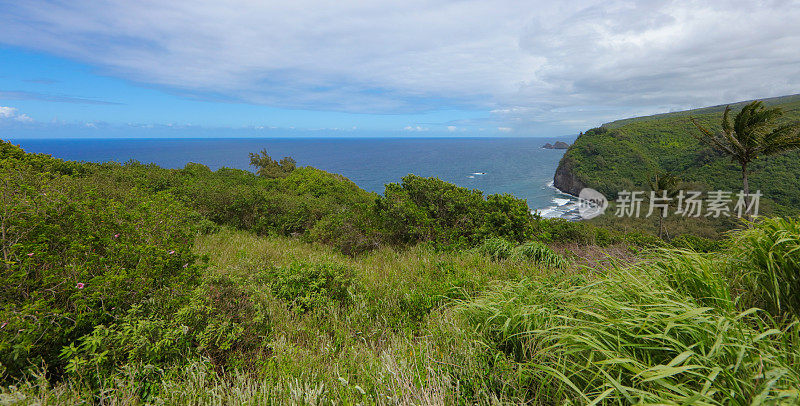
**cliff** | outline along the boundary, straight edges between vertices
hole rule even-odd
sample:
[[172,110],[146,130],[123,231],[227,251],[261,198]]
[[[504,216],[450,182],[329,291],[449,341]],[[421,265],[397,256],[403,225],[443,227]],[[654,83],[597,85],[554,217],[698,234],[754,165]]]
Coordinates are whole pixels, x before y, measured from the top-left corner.
[[[715,131],[719,130],[724,105],[699,109],[616,121],[586,131],[580,135],[564,154],[554,175],[554,186],[566,193],[577,195],[583,187],[589,187],[598,190],[611,200],[622,190],[649,190],[648,178],[658,173],[670,172],[683,180],[686,187],[701,191],[718,190],[736,192],[742,189],[740,167],[734,162],[695,139],[693,135],[698,131],[689,119],[694,117],[704,126]],[[766,204],[761,206],[776,215],[794,215],[800,213],[800,151],[760,158],[750,165],[751,172],[750,183],[751,190],[760,190]],[[800,120],[800,94],[764,100],[766,105],[780,107],[784,113],[779,123],[788,123]],[[741,108],[743,102],[730,104],[734,114]]]
[[586,187],[585,183],[577,177],[574,171],[575,166],[571,159],[565,154],[560,161],[554,177],[554,187],[566,193],[577,196],[582,189]]

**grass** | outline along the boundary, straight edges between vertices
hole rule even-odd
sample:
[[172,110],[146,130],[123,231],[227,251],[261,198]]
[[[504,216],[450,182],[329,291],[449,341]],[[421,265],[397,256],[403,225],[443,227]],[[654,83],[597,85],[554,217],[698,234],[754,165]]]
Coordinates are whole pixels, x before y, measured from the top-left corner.
[[[800,399],[800,336],[792,302],[780,295],[794,294],[786,282],[796,276],[798,229],[795,220],[771,220],[732,235],[730,247],[720,252],[700,253],[689,250],[655,250],[638,262],[619,261],[600,268],[579,267],[540,243],[517,245],[491,240],[476,250],[440,253],[422,245],[404,250],[382,249],[353,258],[342,255],[327,247],[284,237],[263,237],[228,229],[199,238],[194,249],[208,260],[206,280],[226,280],[262,309],[269,328],[255,333],[260,343],[256,351],[230,353],[225,368],[203,356],[172,368],[127,363],[91,391],[81,380],[69,379],[52,386],[43,376],[0,389],[0,404],[72,404],[87,401],[99,404],[245,404],[405,404],[796,404]],[[780,285],[777,302],[766,292]],[[223,302],[240,303],[228,296],[220,296]],[[780,307],[760,306],[779,302]]]
[[615,276],[587,285],[525,283],[513,285],[461,306],[458,310],[465,323],[480,334],[486,345],[495,347],[524,366],[532,381],[530,388],[544,388],[531,396],[553,400],[561,399],[577,404],[757,404],[765,399],[798,402],[798,372],[780,355],[772,336],[781,336],[782,332],[765,324],[752,326],[760,320],[751,316],[753,312],[729,313],[702,306],[659,281],[621,271]]
[[568,265],[568,261],[545,244],[537,241],[532,241],[518,245],[516,245],[503,238],[488,238],[477,249],[478,252],[496,261],[508,259],[518,263],[525,262],[552,268],[563,268]]
[[793,218],[764,219],[758,226],[734,235],[732,243],[735,262],[732,271],[741,285],[741,289],[755,305],[765,308],[776,316],[800,316],[800,221]]

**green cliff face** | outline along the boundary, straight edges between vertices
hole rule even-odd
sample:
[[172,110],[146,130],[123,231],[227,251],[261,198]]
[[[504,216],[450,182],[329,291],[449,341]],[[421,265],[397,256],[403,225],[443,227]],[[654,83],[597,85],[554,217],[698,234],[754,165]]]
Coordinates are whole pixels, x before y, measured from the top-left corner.
[[[656,172],[671,172],[684,180],[686,189],[699,190],[723,190],[738,191],[742,188],[740,168],[735,162],[704,145],[691,136],[699,132],[690,121],[691,116],[708,128],[719,130],[725,105],[693,110],[620,120],[587,131],[577,139],[564,155],[554,176],[554,185],[561,190],[575,195],[584,187],[596,188],[610,199],[615,199],[618,192],[624,190],[647,190],[647,178]],[[795,214],[800,212],[800,151],[776,156],[759,158],[753,163],[750,181],[752,191],[761,190],[764,209],[775,214]],[[764,100],[768,106],[779,106],[785,111],[781,122],[794,122],[800,120],[800,94]],[[745,103],[731,104],[733,112],[737,112]]]

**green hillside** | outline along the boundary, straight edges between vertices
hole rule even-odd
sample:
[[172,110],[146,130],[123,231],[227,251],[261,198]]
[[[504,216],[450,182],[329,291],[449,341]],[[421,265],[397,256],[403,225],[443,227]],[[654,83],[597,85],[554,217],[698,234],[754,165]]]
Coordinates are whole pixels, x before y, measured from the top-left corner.
[[[739,165],[691,137],[698,131],[690,121],[691,116],[708,128],[719,131],[724,105],[693,110],[620,120],[587,131],[580,136],[564,155],[557,171],[556,187],[575,194],[583,187],[592,187],[614,200],[620,190],[647,190],[647,177],[657,172],[671,171],[686,182],[684,188],[698,190],[724,190],[737,191],[741,189],[741,178]],[[800,213],[800,151],[782,155],[760,158],[753,162],[750,182],[751,190],[761,190],[763,212],[785,215]],[[766,106],[780,106],[784,111],[783,122],[800,121],[800,94],[764,100]],[[737,112],[746,102],[731,104],[733,113]]]
[[789,218],[766,219],[754,227],[734,232],[719,242],[686,235],[666,241],[642,234],[622,234],[584,222],[543,219],[530,213],[525,202],[506,195],[486,195],[435,179],[408,175],[400,183],[387,185],[382,196],[368,193],[340,175],[256,156],[260,174],[227,168],[214,171],[197,162],[175,170],[135,162],[98,164],[63,161],[0,143],[0,405],[496,405],[500,404],[563,405],[677,404],[752,405],[798,404],[800,397],[800,261],[800,220]]

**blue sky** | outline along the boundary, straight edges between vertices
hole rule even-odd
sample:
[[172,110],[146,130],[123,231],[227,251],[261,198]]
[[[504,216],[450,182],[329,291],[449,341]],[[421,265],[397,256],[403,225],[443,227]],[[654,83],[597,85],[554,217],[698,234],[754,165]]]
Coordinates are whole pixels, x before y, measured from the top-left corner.
[[615,119],[736,101],[800,93],[800,2],[796,1],[568,1],[564,2],[470,1],[385,1],[381,2],[300,0],[281,3],[245,0],[103,1],[0,0],[0,133],[0,137],[299,136],[552,136],[572,134]]
[[[110,129],[115,136],[203,136],[256,136],[268,134],[275,136],[378,136],[394,133],[399,136],[413,133],[417,135],[465,133],[465,131],[451,131],[453,121],[478,120],[488,115],[487,111],[438,109],[412,114],[389,114],[357,113],[304,109],[289,109],[238,101],[220,101],[216,95],[186,95],[161,86],[139,83],[103,74],[96,67],[68,59],[15,47],[2,47],[0,53],[0,105],[12,106],[33,121],[17,120],[13,129],[28,136],[100,137],[108,135]],[[498,131],[491,128],[488,134]]]

